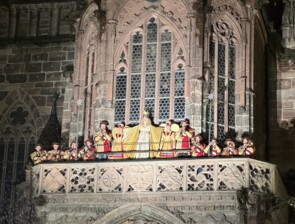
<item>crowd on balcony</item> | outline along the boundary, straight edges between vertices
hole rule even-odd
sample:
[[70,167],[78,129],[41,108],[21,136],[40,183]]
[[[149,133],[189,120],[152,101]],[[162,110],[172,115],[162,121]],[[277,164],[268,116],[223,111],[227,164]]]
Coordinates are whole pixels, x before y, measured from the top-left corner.
[[99,129],[95,134],[93,138],[85,140],[83,147],[79,148],[76,141],[70,143],[70,147],[62,150],[58,142],[52,143],[52,149],[48,150],[42,149],[42,144],[37,144],[34,151],[31,155],[32,161],[36,164],[46,161],[78,161],[85,160],[87,161],[113,159],[133,159],[156,158],[194,157],[245,156],[252,156],[255,151],[253,143],[248,137],[244,137],[242,141],[242,145],[238,147],[235,140],[231,138],[226,138],[223,143],[224,147],[221,147],[216,137],[207,144],[205,143],[201,134],[194,134],[194,129],[189,126],[189,120],[185,119],[181,121],[180,126],[171,120],[166,121],[164,126],[157,127],[151,124],[148,113],[144,113],[143,117],[137,126],[131,127],[126,127],[123,121],[116,127],[111,130],[108,127],[108,121],[104,120],[100,122]]

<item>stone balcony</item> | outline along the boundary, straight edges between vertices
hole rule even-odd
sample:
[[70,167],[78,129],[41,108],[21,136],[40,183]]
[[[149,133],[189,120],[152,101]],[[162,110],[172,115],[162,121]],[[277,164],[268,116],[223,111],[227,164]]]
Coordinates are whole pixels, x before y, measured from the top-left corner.
[[[59,220],[68,220],[75,223],[108,223],[138,223],[132,221],[135,216],[144,223],[213,223],[209,220],[217,221],[215,223],[246,223],[245,216],[250,223],[264,223],[256,220],[265,218],[269,207],[268,200],[272,194],[281,199],[286,199],[287,195],[275,165],[248,158],[237,158],[165,159],[114,161],[57,163],[39,164],[32,168],[33,197],[43,197],[47,203],[37,208],[39,216],[46,215],[45,223],[67,223]],[[285,205],[271,215],[273,223],[287,223],[287,207]],[[250,191],[241,190],[244,187]]]

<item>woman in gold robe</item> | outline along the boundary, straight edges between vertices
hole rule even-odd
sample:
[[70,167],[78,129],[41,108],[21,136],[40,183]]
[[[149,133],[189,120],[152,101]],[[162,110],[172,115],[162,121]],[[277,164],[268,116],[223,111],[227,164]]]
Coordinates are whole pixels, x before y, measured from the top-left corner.
[[160,158],[172,158],[176,155],[174,155],[174,151],[172,151],[175,147],[175,132],[174,132],[171,130],[172,122],[171,120],[168,120],[165,125],[165,129],[162,133],[159,150],[160,150]]
[[[125,122],[121,122],[118,126],[117,128],[113,128],[112,132],[113,140],[112,148],[112,152],[122,152],[124,149],[124,144],[123,140],[124,132]],[[117,153],[113,154],[113,153],[107,158],[112,159],[122,159],[124,158],[123,153]]]
[[123,139],[124,143],[124,151],[144,151],[146,152],[136,153],[133,152],[125,154],[125,158],[153,158],[158,157],[158,149],[162,131],[163,131],[163,128],[153,126],[149,117],[149,112],[144,112],[144,117],[140,120],[139,125],[132,127],[126,127],[124,130],[124,135]]

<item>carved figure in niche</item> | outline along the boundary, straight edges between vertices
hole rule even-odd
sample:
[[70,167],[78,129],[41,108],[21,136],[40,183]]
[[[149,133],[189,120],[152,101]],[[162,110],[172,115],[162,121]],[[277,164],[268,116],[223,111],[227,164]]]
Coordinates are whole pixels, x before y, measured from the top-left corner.
[[201,135],[202,134],[199,134],[195,136],[192,139],[191,153],[192,157],[199,157],[204,156],[204,150],[206,146],[206,144],[205,144]]
[[[101,121],[99,126],[100,128],[100,130],[95,133],[94,141],[95,143],[96,152],[100,152],[98,153],[105,152],[110,152],[111,150],[111,143],[112,135],[111,131],[107,127],[109,124],[107,120],[102,120],[104,121]],[[108,159],[107,154],[97,154],[97,157],[100,159]]]
[[129,158],[153,158],[157,156],[160,139],[163,128],[153,126],[149,117],[149,112],[144,111],[144,117],[140,120],[139,125],[135,126],[131,128],[125,128],[124,133],[124,147],[126,151],[134,151],[132,150],[141,151],[145,151],[141,153],[128,153],[126,156]]
[[177,145],[176,146],[177,149],[190,149],[190,141],[194,134],[194,129],[193,129],[189,126],[190,122],[187,118],[181,121],[181,127],[176,134]]
[[[165,124],[165,128],[163,132],[162,132],[159,149],[160,151],[160,158],[172,158],[175,156],[174,151],[170,151],[172,150],[175,149],[175,137],[176,133],[172,130],[171,126],[173,125],[173,120],[167,120]],[[169,152],[164,152],[168,150],[169,150]]]
[[38,164],[45,160],[46,160],[46,151],[42,150],[42,145],[40,144],[36,144],[35,147],[35,152],[31,153],[30,156],[34,164]]
[[[122,152],[124,149],[124,145],[123,138],[124,134],[125,122],[121,121],[117,128],[113,128],[112,132],[113,140],[112,148],[112,152]],[[108,159],[120,159],[124,158],[123,153],[115,153],[117,154],[113,154],[109,155]]]
[[78,149],[77,144],[74,140],[72,143],[71,141],[69,152],[70,156],[69,154],[69,160],[74,160],[72,161],[78,160]]
[[95,148],[92,143],[90,139],[86,139],[84,143],[84,147],[80,150],[79,155],[79,157],[83,159],[84,160],[93,160],[95,157]]
[[55,142],[54,143],[53,141],[52,146],[53,149],[49,151],[48,152],[47,160],[52,161],[56,161],[60,160],[60,150],[59,145],[60,147],[59,143]]
[[238,150],[236,149],[236,145],[234,141],[232,140],[234,139],[229,138],[225,140],[224,143],[226,145],[225,149],[224,147],[221,153],[221,156],[227,156],[238,155]]
[[221,151],[220,147],[218,146],[218,142],[217,138],[213,138],[211,142],[209,144],[204,150],[204,153],[208,155],[209,156],[215,157],[219,156],[219,155]]
[[239,155],[246,156],[252,156],[254,154],[255,150],[254,144],[253,143],[249,137],[244,137],[242,141],[243,141],[243,145],[239,147],[238,152]]

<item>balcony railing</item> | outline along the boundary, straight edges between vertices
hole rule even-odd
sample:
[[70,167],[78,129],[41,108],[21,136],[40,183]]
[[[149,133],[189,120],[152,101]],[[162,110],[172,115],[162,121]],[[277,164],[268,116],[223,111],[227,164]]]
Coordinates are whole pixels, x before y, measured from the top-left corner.
[[33,175],[34,195],[47,194],[69,194],[86,193],[90,194],[107,193],[126,193],[130,194],[140,192],[180,192],[203,191],[228,191],[237,190],[245,187],[258,192],[271,192],[278,196],[286,195],[275,165],[248,158],[210,158],[202,159],[189,158],[185,159],[171,159],[159,160],[161,159],[140,160],[85,162],[61,163],[55,163],[41,164],[34,166],[32,171]]

